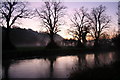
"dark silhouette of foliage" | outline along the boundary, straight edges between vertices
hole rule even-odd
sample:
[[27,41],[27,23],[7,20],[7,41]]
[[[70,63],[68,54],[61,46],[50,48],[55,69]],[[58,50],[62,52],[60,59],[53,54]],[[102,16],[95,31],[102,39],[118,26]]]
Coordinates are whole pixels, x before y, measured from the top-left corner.
[[[38,47],[36,46],[44,47],[50,42],[49,35],[48,37],[47,33],[34,31],[31,29],[25,29],[24,27],[24,29],[17,27],[13,27],[15,28],[11,28],[11,31],[9,37],[10,35],[10,39],[14,46],[15,45],[17,47]],[[54,39],[57,44],[60,45],[60,43],[63,39],[60,35],[56,34]],[[2,40],[3,38],[2,42],[4,43],[5,39],[5,35],[7,30],[5,27],[2,27]]]
[[120,34],[118,35],[114,38],[112,40],[114,44],[117,49],[120,49]]
[[83,70],[79,70],[71,74],[70,78],[68,79],[71,80],[78,80],[82,79],[83,80],[87,79],[92,80],[119,80],[120,78],[119,74],[120,75],[119,71],[120,73],[120,67],[119,69],[120,65],[120,62],[119,61],[113,64],[109,67],[109,66],[100,67],[96,67],[92,69],[90,68],[86,70],[87,69]]
[[19,2],[16,0],[13,1],[9,0],[4,1],[6,2],[1,2],[0,5],[0,15],[2,15],[0,19],[1,19],[1,21],[2,25],[7,27],[6,38],[5,44],[4,42],[3,45],[3,49],[7,49],[14,48],[16,47],[11,43],[9,33],[10,35],[10,29],[16,21],[20,18],[29,18],[31,14],[31,12],[28,8],[27,10],[27,3],[25,2]]

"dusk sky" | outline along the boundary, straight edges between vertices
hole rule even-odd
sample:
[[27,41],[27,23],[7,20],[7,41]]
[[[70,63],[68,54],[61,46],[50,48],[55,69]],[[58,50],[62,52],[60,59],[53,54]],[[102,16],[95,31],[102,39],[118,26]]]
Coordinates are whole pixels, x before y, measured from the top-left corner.
[[[66,14],[64,18],[65,22],[66,22],[64,26],[63,24],[61,27],[62,31],[57,34],[59,34],[63,37],[65,38],[69,38],[72,36],[68,35],[67,30],[68,29],[71,27],[70,16],[71,18],[73,14],[75,9],[78,9],[83,6],[86,8],[88,8],[88,12],[91,11],[91,8],[96,7],[100,6],[98,5],[102,5],[106,6],[107,10],[106,11],[106,15],[107,13],[110,17],[111,15],[111,27],[108,32],[110,32],[112,35],[113,33],[114,28],[116,31],[118,28],[117,22],[118,18],[117,20],[118,16],[116,15],[118,8],[117,9],[118,5],[118,2],[63,2],[63,5],[67,7],[66,12],[65,10]],[[27,28],[27,29],[29,28],[34,30],[35,31],[44,31],[44,28],[42,27],[41,26],[40,20],[37,16],[36,18],[30,19],[24,19],[20,20],[22,23],[23,24],[19,26],[22,28]],[[30,7],[31,9],[35,9],[35,8],[39,9],[43,4],[42,2],[30,2],[29,8]]]
[[2,55],[0,65],[0,77],[2,80],[7,79],[7,80],[18,79],[60,79],[80,80],[83,79],[92,79],[96,80],[101,79],[113,79],[120,80],[120,0],[0,0],[0,14],[1,40],[0,45],[1,43],[1,51],[0,49]]

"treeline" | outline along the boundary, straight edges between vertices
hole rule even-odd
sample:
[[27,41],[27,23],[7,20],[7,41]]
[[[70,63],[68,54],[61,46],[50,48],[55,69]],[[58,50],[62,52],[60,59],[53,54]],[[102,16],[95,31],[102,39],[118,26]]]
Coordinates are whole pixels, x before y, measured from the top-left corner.
[[[33,46],[37,47],[35,46],[41,46],[42,47],[47,46],[47,45],[50,41],[50,39],[48,35],[46,34],[48,33],[34,31],[31,29],[25,29],[24,27],[24,29],[17,27],[13,27],[15,28],[11,28],[10,37],[10,39],[13,45],[15,45],[17,47],[35,47]],[[5,39],[7,28],[3,27],[2,28],[2,42],[5,43],[5,41],[6,37]],[[55,38],[55,41],[57,44],[60,43],[61,40],[62,42],[63,38],[61,36],[56,34],[54,40]]]
[[[47,1],[49,2],[44,2],[42,7],[39,9],[32,10],[27,7],[29,5],[25,2],[17,2],[17,0],[12,1],[10,0],[6,0],[6,2],[2,2],[0,8],[0,14],[3,16],[0,18],[3,25],[7,27],[6,32],[5,44],[6,46],[2,47],[8,49],[12,47],[10,46],[14,46],[13,45],[10,40],[10,34],[11,28],[18,19],[24,18],[28,18],[39,17],[42,25],[46,30],[47,35],[50,37],[50,41],[47,46],[49,48],[54,48],[58,47],[54,40],[54,35],[61,31],[60,26],[64,25],[64,21],[63,19],[66,14],[65,12],[67,8],[66,6],[61,3],[63,2],[53,2]],[[77,47],[83,47],[86,45],[87,39],[86,39],[88,35],[92,37],[94,41],[94,47],[99,47],[101,37],[102,38],[107,38],[110,34],[107,33],[107,30],[111,29],[110,28],[111,19],[109,15],[110,14],[106,14],[106,6],[100,5],[97,7],[95,7],[90,10],[90,12],[88,12],[88,9],[84,7],[81,7],[75,10],[73,14],[71,14],[72,17],[70,18],[72,25],[70,29],[68,31],[69,34],[73,36],[73,38],[77,40]],[[113,40],[116,42],[116,39]]]

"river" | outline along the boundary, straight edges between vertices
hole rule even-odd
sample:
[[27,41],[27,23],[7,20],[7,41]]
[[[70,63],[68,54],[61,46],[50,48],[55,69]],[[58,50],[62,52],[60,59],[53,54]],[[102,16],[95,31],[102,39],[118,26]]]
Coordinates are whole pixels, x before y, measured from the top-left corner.
[[97,66],[101,66],[108,65],[118,60],[118,57],[116,53],[114,52],[108,52],[106,53],[100,53],[96,54],[92,53],[76,55],[57,56],[57,57],[52,56],[48,58],[38,58],[24,59],[14,60],[14,59],[10,61],[9,66],[6,67],[8,68],[3,67],[3,78],[5,74],[5,69],[7,73],[9,78],[68,78],[70,75],[78,66],[79,65],[81,69],[86,68],[93,68]]

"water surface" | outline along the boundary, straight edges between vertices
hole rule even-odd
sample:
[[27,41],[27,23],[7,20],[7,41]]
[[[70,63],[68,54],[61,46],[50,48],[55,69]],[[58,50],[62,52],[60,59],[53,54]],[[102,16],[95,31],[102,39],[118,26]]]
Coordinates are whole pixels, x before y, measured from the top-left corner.
[[80,68],[85,68],[87,67],[92,68],[96,66],[102,66],[111,64],[111,63],[116,61],[117,59],[116,55],[117,56],[115,52],[107,52],[109,53],[105,53],[93,54],[95,53],[89,54],[84,54],[72,56],[68,55],[70,56],[62,56],[47,58],[46,59],[42,58],[25,59],[23,60],[12,60],[12,61],[9,66],[8,70],[8,74],[9,78],[52,78],[50,77],[55,78],[68,78],[69,76],[79,64]]

